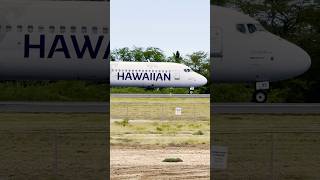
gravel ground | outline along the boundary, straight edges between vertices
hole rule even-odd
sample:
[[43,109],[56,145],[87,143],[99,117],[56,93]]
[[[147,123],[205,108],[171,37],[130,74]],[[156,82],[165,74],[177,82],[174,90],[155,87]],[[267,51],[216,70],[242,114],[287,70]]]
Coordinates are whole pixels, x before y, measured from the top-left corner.
[[[123,147],[120,148],[116,147],[111,149],[111,178],[115,180],[121,179],[209,179],[210,169],[210,155],[209,149],[199,149],[187,147],[180,147],[157,149],[148,148],[134,149],[127,149]],[[165,158],[179,158],[183,160],[183,162],[174,163],[162,162]]]

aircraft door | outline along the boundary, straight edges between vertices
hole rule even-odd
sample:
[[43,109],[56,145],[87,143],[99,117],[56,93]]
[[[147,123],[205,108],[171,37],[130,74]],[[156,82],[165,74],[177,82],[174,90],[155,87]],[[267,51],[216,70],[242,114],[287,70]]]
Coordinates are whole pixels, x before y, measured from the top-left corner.
[[4,12],[0,12],[0,43],[5,37],[6,33],[5,27],[3,25],[1,28],[1,25],[8,24],[9,24],[6,18],[6,16]]
[[173,72],[173,76],[175,81],[179,81],[180,79],[180,74],[178,70],[174,70]]
[[211,50],[211,55],[210,55],[213,59],[222,60],[223,58],[223,36],[222,29],[218,27],[213,27],[212,30],[210,42],[211,46],[210,52]]

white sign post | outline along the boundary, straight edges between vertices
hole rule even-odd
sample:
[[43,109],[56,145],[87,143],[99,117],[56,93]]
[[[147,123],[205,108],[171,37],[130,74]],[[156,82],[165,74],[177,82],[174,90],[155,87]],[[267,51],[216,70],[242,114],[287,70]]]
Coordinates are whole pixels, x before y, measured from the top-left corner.
[[214,170],[223,170],[227,169],[228,150],[228,148],[227,147],[217,146],[212,146],[211,155],[212,161],[211,159],[212,166]]
[[176,107],[175,112],[176,117],[177,116],[181,116],[182,114],[182,108],[178,107]]

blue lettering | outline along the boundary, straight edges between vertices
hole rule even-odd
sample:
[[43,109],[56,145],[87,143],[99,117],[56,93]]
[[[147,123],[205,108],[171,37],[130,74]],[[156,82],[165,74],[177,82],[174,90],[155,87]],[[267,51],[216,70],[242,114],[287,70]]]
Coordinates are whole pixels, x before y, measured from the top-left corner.
[[122,73],[122,74],[118,72],[117,79],[120,80],[144,80],[153,81],[151,80],[158,81],[171,81],[171,74],[163,73],[130,73]]
[[[70,49],[68,48],[74,48],[76,56],[79,59],[83,58],[87,51],[92,59],[96,59],[99,54],[99,52],[101,49],[102,43],[103,45],[104,36],[99,36],[95,45],[90,41],[90,37],[87,35],[84,36],[84,42],[83,44],[79,44],[75,35],[71,35],[70,37],[72,42],[73,47],[68,47],[68,45],[66,42],[65,36],[61,35],[56,35],[53,41],[49,52],[47,58],[53,58],[54,54],[57,52],[61,52],[64,54],[65,58],[72,58],[70,53]],[[26,58],[30,58],[30,54],[33,48],[34,49],[38,49],[40,52],[40,58],[45,58],[46,56],[46,41],[45,36],[44,34],[40,35],[40,40],[39,44],[32,44],[30,39],[31,39],[30,35],[26,33],[25,37],[24,48],[24,57]],[[106,49],[105,50],[102,58],[105,60],[109,59],[110,53],[110,42],[109,42]]]
[[40,35],[40,44],[30,44],[30,35],[28,34],[26,34],[25,37],[24,53],[24,57],[27,58],[29,58],[30,54],[30,49],[39,49],[40,51],[40,58],[44,58],[45,56],[45,37],[44,35]]
[[167,81],[171,81],[171,73],[168,74],[164,73],[164,81],[169,80]]
[[[50,51],[48,55],[48,58],[52,58],[55,52],[63,52],[65,56],[65,58],[71,58],[66,42],[63,35],[56,35]],[[61,47],[62,48],[57,48],[57,46],[60,41]]]
[[[85,40],[84,44],[83,45],[81,51],[78,42],[76,38],[77,37],[73,35],[71,36],[72,42],[74,47],[78,58],[83,58],[84,55],[87,49],[88,49],[89,53],[91,58],[96,59],[104,38],[104,36],[99,36],[98,41],[94,49],[93,48],[90,39],[91,38],[87,35],[84,36]],[[110,53],[110,49],[108,53],[108,49],[111,47],[109,46],[108,45],[105,56]],[[103,58],[106,59],[106,57]]]
[[121,77],[123,81],[124,79],[124,73],[122,73],[122,76],[118,71],[118,76],[117,77],[119,81]]
[[162,82],[163,81],[162,74],[160,73],[158,73],[156,80],[157,82],[160,78]]
[[125,80],[129,80],[128,79],[132,80],[130,72],[129,74],[128,72],[125,78]]
[[105,52],[103,59],[106,60],[108,59],[110,52],[110,43],[109,41],[108,46]]
[[144,73],[142,81],[143,80],[145,80],[145,79],[149,80],[148,73]]
[[143,73],[132,73],[133,79],[136,80],[141,80],[142,74]]

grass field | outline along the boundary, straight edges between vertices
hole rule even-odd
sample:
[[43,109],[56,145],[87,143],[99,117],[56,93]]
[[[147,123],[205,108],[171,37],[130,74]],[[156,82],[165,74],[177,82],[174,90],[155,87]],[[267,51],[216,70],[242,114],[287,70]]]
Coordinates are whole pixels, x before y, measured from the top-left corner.
[[294,180],[316,179],[320,179],[320,116],[318,115],[217,115],[213,117],[213,124],[214,128],[213,135],[213,140],[215,145],[224,146],[228,147],[228,167],[226,171],[219,171],[213,172],[215,179],[283,179],[287,180],[296,179]]
[[[210,115],[209,98],[111,98],[111,119],[122,119],[126,118],[132,120],[187,120],[202,121],[204,120],[209,121]],[[175,110],[177,107],[182,108],[182,112],[181,116],[175,116]]]
[[107,141],[105,130],[107,119],[106,114],[48,114],[0,113],[0,179],[15,179],[19,180],[32,179],[90,179],[95,180],[104,178],[107,171],[107,165],[106,161],[107,157]]
[[147,121],[131,120],[128,124],[124,126],[122,121],[114,121],[111,125],[111,145],[133,146],[133,147],[141,145],[150,145],[162,147],[169,146],[204,146],[209,148],[210,138],[210,126],[209,121],[192,122],[188,121]]
[[[209,123],[210,115],[209,98],[111,98],[111,119],[117,119],[112,121],[111,126],[111,143],[115,145],[123,144],[130,145],[157,145],[161,146],[172,145],[209,145],[210,139],[210,121]],[[182,116],[175,116],[175,110],[176,106],[182,108]],[[125,122],[128,124],[123,124]]]

